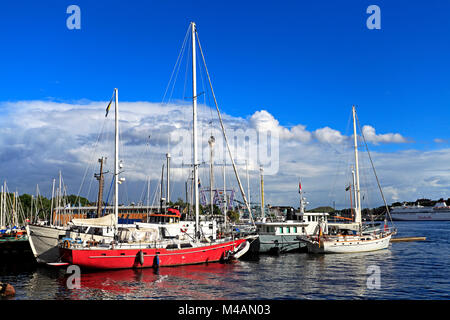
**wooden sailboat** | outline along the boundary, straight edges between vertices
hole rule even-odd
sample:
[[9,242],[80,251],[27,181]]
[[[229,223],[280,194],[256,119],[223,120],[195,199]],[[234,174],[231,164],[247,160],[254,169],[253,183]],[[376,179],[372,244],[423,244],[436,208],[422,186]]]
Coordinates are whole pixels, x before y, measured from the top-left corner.
[[384,229],[363,230],[361,211],[361,203],[359,177],[358,150],[356,127],[356,110],[354,106],[352,108],[353,119],[354,139],[355,171],[355,220],[353,225],[357,226],[353,230],[342,227],[336,232],[330,233],[329,223],[324,221],[320,226],[317,234],[301,238],[307,243],[308,252],[315,253],[347,253],[372,251],[384,249],[388,247],[392,236],[397,232],[395,230],[391,230],[385,225]]
[[[114,203],[116,222],[114,227],[115,236],[113,241],[87,245],[83,243],[71,242],[64,242],[60,247],[61,259],[68,263],[77,265],[83,268],[98,269],[116,269],[172,266],[224,261],[241,256],[249,249],[248,237],[240,237],[233,235],[219,239],[206,238],[201,236],[199,220],[199,195],[198,184],[194,182],[195,212],[195,233],[193,239],[185,240],[178,237],[165,238],[157,235],[157,228],[151,226],[136,228],[135,232],[142,234],[138,241],[131,241],[127,234],[129,230],[125,228],[117,228],[118,205],[119,171],[118,165],[119,161],[118,104],[118,92],[115,88],[115,186],[114,190],[115,198]],[[194,181],[198,181],[197,138],[197,102],[196,79],[196,24],[192,22],[190,26],[192,38],[192,71],[193,143]]]

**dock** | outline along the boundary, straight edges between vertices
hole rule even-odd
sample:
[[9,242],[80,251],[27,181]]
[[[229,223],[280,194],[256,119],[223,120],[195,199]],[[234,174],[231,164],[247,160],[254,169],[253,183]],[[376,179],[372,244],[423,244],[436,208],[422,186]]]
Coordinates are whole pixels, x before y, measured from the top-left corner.
[[403,237],[401,238],[391,238],[390,242],[404,242],[421,241],[426,241],[426,237]]

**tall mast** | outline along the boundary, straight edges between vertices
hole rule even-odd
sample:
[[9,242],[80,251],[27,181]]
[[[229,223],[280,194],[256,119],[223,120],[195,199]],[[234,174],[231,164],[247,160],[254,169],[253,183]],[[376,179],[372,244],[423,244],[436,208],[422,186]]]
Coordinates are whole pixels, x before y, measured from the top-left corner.
[[213,158],[213,154],[215,139],[213,136],[211,136],[208,141],[208,143],[210,147],[210,207],[211,215],[213,215],[214,214],[213,197],[214,174]]
[[7,214],[7,189],[6,180],[4,181],[3,192],[3,226],[7,225],[6,224]]
[[[37,183],[36,191],[36,195],[35,210],[35,215],[34,217],[36,221],[38,218],[38,207],[40,192],[38,185]],[[31,220],[31,224],[33,221],[34,220]]]
[[248,160],[246,160],[246,168],[247,184],[248,200],[249,206],[251,206],[250,193],[250,186],[249,177],[248,164]]
[[98,174],[94,174],[94,176],[99,182],[99,186],[97,204],[97,217],[101,217],[102,208],[103,200],[103,192],[104,182],[103,169],[104,159],[103,157],[98,160],[100,164],[100,173]]
[[[356,205],[357,193],[356,189],[355,170],[354,171],[352,167],[352,171],[353,187],[355,203],[355,208],[352,208],[352,218],[354,218],[353,216],[353,212],[355,212],[357,210]],[[351,198],[351,189],[352,189],[350,185],[350,200]]]
[[160,194],[160,213],[164,212],[163,211],[164,198],[163,194],[164,190],[164,162],[162,166],[161,177]]
[[198,178],[197,150],[197,98],[196,75],[196,41],[195,43],[196,35],[196,27],[194,22],[191,22],[191,26],[192,54],[192,84],[193,114],[193,155],[194,177],[194,186],[195,208],[195,239],[198,239],[199,235],[199,201]]
[[[55,188],[55,179],[53,179],[52,184],[52,193],[51,202],[50,219],[50,225],[53,225],[53,206],[55,194],[54,190]],[[56,207],[56,204],[55,205]]]
[[226,183],[226,170],[225,172],[226,166],[225,162],[224,160],[223,169],[223,174],[224,188],[223,192],[224,200],[224,211],[223,209],[224,217],[224,225],[226,229],[227,221],[227,200]]
[[114,195],[114,211],[115,219],[114,221],[115,231],[117,231],[117,226],[119,214],[118,213],[118,209],[119,203],[118,199],[119,193],[119,136],[118,115],[119,117],[118,110],[118,89],[116,88],[114,89],[115,101],[115,150],[114,171],[115,183],[114,190],[115,188]]
[[303,192],[301,184],[301,181],[299,181],[299,185],[300,201],[300,213],[303,214],[304,214],[304,203]]
[[166,204],[169,205],[170,201],[170,156],[171,158],[170,153],[168,153],[166,154],[167,164],[167,176],[166,180],[167,182],[166,193]]
[[354,147],[355,161],[356,187],[355,185],[356,193],[355,204],[356,209],[355,222],[359,224],[361,224],[361,208],[360,193],[359,174],[358,155],[358,151],[356,127],[356,111],[355,106],[352,106],[353,119],[354,137]]
[[190,183],[190,194],[189,211],[189,215],[191,215],[191,209],[194,205],[194,185],[193,168],[189,175]]
[[33,207],[34,197],[35,196],[31,195],[31,198],[30,211],[29,219],[32,223],[33,219]]
[[4,224],[3,223],[3,218],[4,214],[3,211],[4,199],[2,198],[4,198],[3,194],[4,196],[3,186],[1,186],[1,192],[0,199],[1,203],[0,208],[0,228],[3,228]]
[[62,197],[62,174],[60,170],[59,172],[59,184],[58,195],[58,199],[57,220],[57,225],[60,225],[60,221],[61,217],[60,216],[61,212],[60,207],[61,209]]
[[264,210],[264,190],[263,173],[263,168],[261,165],[260,170],[260,174],[261,180],[260,184],[261,196],[261,216],[263,219],[265,215]]
[[147,214],[149,213],[150,207],[150,176],[148,177],[147,188]]
[[16,192],[14,192],[13,195],[13,213],[12,218],[13,220],[12,225],[14,226],[16,225],[16,221],[15,216],[16,218]]

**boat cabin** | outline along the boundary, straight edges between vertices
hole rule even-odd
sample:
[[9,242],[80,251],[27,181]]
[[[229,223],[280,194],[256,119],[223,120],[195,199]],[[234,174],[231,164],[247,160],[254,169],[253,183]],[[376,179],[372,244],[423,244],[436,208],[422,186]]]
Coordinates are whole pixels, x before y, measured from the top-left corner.
[[181,218],[181,215],[178,209],[170,208],[164,213],[154,213],[150,214],[148,219],[148,223],[164,224],[168,224],[179,223]]
[[286,236],[293,235],[297,236],[302,235],[310,235],[316,233],[318,229],[319,224],[321,223],[326,225],[328,213],[294,213],[296,214],[286,218],[291,218],[290,220],[282,221],[270,222],[266,221],[256,222],[257,232],[260,234],[270,234],[278,236]]

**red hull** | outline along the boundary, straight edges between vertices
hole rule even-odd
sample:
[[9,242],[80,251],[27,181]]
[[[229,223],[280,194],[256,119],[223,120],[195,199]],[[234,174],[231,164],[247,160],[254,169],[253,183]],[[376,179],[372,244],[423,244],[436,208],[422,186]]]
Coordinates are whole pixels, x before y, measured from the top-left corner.
[[[232,251],[247,239],[236,239],[238,240],[223,242],[223,243],[180,249],[146,248],[138,249],[139,248],[127,249],[92,249],[70,248],[60,248],[61,257],[63,261],[83,268],[96,269],[116,269],[143,268],[154,267],[157,260],[159,262],[158,266],[162,267],[167,266],[173,266],[214,262],[218,262],[226,255],[226,251]],[[140,251],[143,250],[143,259],[140,258]]]

